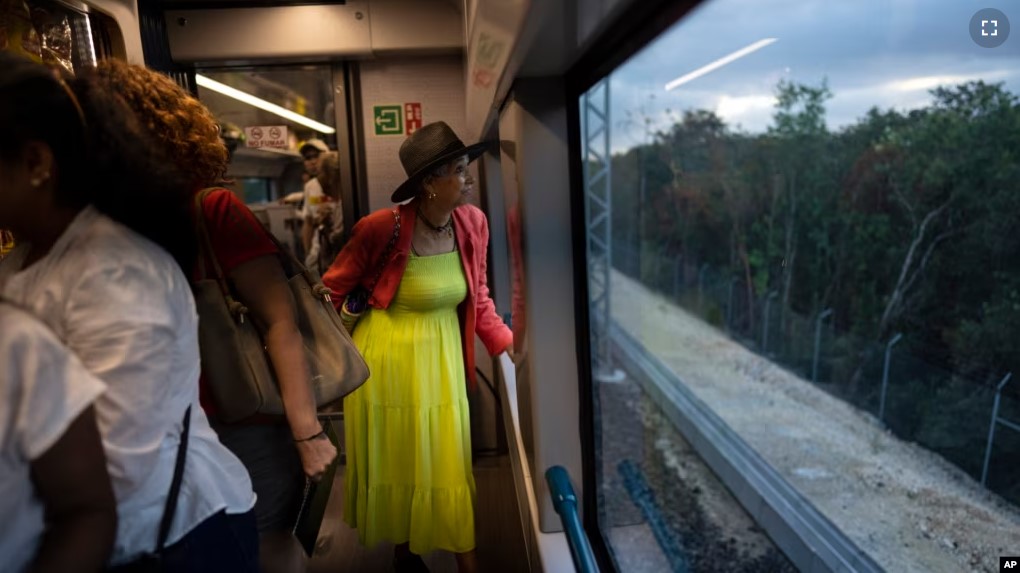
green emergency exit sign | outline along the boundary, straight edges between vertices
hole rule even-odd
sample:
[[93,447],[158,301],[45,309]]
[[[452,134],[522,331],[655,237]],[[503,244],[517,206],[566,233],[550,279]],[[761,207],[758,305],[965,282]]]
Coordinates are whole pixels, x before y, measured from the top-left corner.
[[376,136],[397,135],[402,135],[404,132],[403,117],[403,106],[399,105],[381,105],[377,106],[373,106],[373,120]]

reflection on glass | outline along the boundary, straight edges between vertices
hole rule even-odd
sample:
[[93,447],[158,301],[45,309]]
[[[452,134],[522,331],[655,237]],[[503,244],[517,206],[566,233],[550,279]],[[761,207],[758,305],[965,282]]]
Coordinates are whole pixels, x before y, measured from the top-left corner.
[[504,140],[500,142],[501,164],[511,166],[503,170],[506,180],[504,190],[507,216],[507,229],[510,261],[512,276],[511,321],[514,337],[514,351],[518,358],[518,366],[522,363],[526,347],[527,322],[526,311],[526,296],[523,253],[523,237],[521,231],[521,212],[520,195],[517,178],[516,145],[513,141]]
[[[304,186],[315,174],[314,162],[302,163],[301,146],[312,139],[321,141],[331,149],[336,150],[335,119],[332,74],[330,66],[275,67],[233,70],[198,69],[198,91],[200,99],[213,113],[220,122],[221,136],[231,151],[231,160],[226,177],[236,182],[232,186],[249,204],[280,200],[300,206],[305,197]],[[300,226],[301,221],[288,222],[289,227]]]
[[[611,319],[676,374],[675,383],[686,385],[870,557],[890,571],[995,570],[1001,552],[1020,545],[1020,464],[1020,399],[1020,178],[1016,169],[1020,150],[1020,58],[1014,49],[981,47],[971,39],[967,27],[976,6],[944,0],[925,3],[714,0],[678,24],[609,76],[611,179]],[[647,403],[632,375],[619,386],[599,385],[602,459],[618,451],[635,452],[634,435],[646,437],[639,467],[653,494],[674,479],[685,481],[685,455],[665,456],[676,440],[650,437],[650,425],[611,412],[629,391],[635,404]],[[620,518],[641,504],[614,501],[634,488],[614,465],[602,464],[604,528],[651,518]],[[634,550],[609,536],[618,561]],[[765,38],[777,39],[734,58],[726,57]],[[674,508],[661,502],[653,507],[668,516]]]
[[15,243],[14,237],[12,232],[6,230],[0,229],[0,260],[1,260],[14,249]]
[[86,67],[94,66],[96,62],[88,15],[59,3],[48,0],[32,0],[27,2],[11,1],[0,4],[0,50],[20,55],[71,74]]
[[[273,144],[266,147],[271,150],[297,153],[301,143],[313,138],[324,140],[332,149],[336,148],[334,104],[331,69],[327,66],[304,66],[295,68],[258,68],[243,70],[197,70],[199,98],[210,108],[226,129],[235,129],[242,132],[241,147],[257,148],[256,139],[270,140],[269,128],[278,127],[283,128],[276,139],[284,139],[284,145]],[[253,133],[253,128],[259,128],[261,132]]]
[[304,99],[298,95],[291,106],[299,109],[295,111],[253,95],[248,92],[234,88],[201,74],[196,74],[196,81],[197,85],[213,92],[224,95],[240,102],[270,113],[285,120],[313,130],[320,133],[329,134],[335,133],[335,129],[331,127],[311,119],[303,115],[304,107]]
[[[516,142],[512,139],[500,140],[500,163],[503,180],[503,191],[506,215],[508,253],[511,273],[511,317],[510,324],[513,331],[518,407],[521,418],[522,443],[530,464],[534,465],[534,437],[531,416],[531,390],[527,350],[528,346],[527,310],[524,251],[524,237],[522,231],[522,200]],[[501,131],[510,138],[516,137],[514,121],[507,120]]]

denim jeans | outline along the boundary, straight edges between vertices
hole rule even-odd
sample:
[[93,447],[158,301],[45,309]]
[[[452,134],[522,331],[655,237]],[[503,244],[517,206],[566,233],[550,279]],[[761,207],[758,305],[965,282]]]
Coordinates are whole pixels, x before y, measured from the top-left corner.
[[149,558],[143,558],[131,563],[111,568],[107,573],[218,573],[222,572],[259,573],[259,539],[254,510],[241,514],[227,514],[221,511],[206,519],[173,544],[164,548],[161,558],[155,561]]
[[259,532],[291,531],[295,525],[301,505],[304,482],[303,469],[288,426],[284,423],[258,424],[236,424],[228,425],[213,423],[213,427],[222,443],[240,459],[248,471],[257,497],[255,509]]
[[259,573],[259,540],[254,511],[230,515],[221,511],[204,521],[175,544],[166,548],[163,558],[163,572],[168,573],[209,573],[218,572]]

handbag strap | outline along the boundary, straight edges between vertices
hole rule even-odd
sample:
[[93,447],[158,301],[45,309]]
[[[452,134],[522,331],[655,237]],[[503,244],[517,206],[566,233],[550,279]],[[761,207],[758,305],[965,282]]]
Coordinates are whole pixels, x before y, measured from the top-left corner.
[[[281,243],[273,233],[267,231],[266,234],[276,247],[280,254],[280,258],[290,264],[293,269],[303,276],[315,295],[323,297],[327,302],[331,301],[330,295],[332,291],[323,285],[320,279],[303,263],[296,258],[291,250]],[[286,278],[290,279],[291,275]]]
[[[239,305],[241,314],[247,313],[247,309],[232,297],[226,278],[213,249],[211,239],[205,219],[203,207],[204,199],[211,193],[222,188],[216,187],[211,187],[199,191],[195,197],[195,227],[198,234],[200,249],[205,255],[202,262],[203,278],[205,269],[204,261],[208,260],[212,262],[217,281],[232,310],[235,305]],[[324,297],[328,303],[330,292],[312,272],[303,264],[270,232],[266,231],[265,234],[276,247],[282,257],[305,278],[315,295]]]
[[394,217],[394,225],[392,234],[380,258],[377,263],[377,268],[369,289],[370,294],[373,292],[383,273],[387,264],[391,254],[399,237],[401,226],[401,219],[399,211],[399,206],[393,208],[392,213]]
[[174,471],[170,488],[160,525],[157,541],[156,554],[162,554],[166,541],[169,535],[177,504],[186,460],[189,437],[191,410],[191,405],[189,405],[184,415],[183,422],[183,427],[176,457]]
[[200,274],[203,279],[206,274],[206,263],[211,261],[217,282],[223,294],[229,301],[233,300],[224,274],[214,251],[206,223],[203,205],[204,199],[211,193],[219,188],[211,187],[200,190],[195,196],[195,202],[194,221],[200,249],[202,256],[200,262]]

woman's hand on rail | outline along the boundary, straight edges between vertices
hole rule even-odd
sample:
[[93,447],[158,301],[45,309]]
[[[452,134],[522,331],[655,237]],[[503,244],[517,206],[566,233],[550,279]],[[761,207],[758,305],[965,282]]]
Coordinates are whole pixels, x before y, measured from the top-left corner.
[[523,362],[526,355],[526,352],[524,348],[520,353],[515,353],[513,344],[510,344],[503,350],[508,356],[511,360],[515,366],[519,366]]

